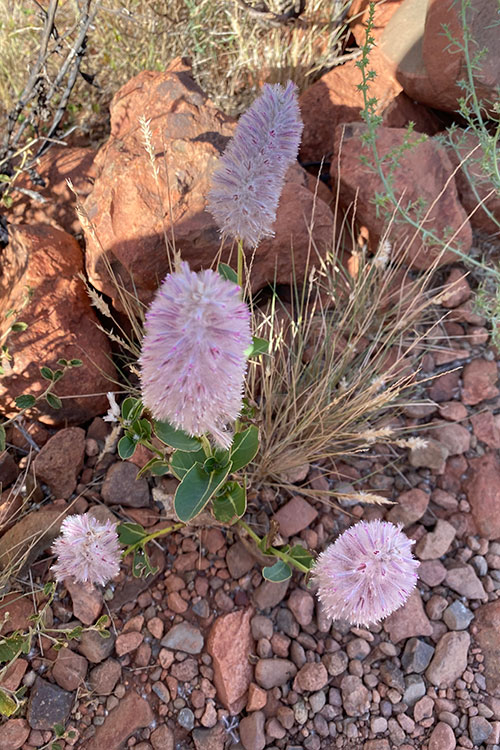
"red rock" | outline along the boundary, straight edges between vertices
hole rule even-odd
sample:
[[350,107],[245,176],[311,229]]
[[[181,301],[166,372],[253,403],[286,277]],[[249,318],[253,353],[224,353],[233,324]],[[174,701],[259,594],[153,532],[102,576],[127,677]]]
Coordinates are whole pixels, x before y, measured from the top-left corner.
[[23,504],[23,499],[20,492],[10,490],[6,490],[0,494],[0,533],[6,529],[10,522],[17,514]]
[[450,456],[460,455],[468,451],[470,447],[470,433],[463,425],[456,423],[432,423],[431,435],[447,448]]
[[458,396],[460,390],[459,386],[460,370],[454,369],[453,371],[444,373],[437,377],[433,377],[430,383],[428,394],[430,399],[437,402],[448,402],[452,399]]
[[113,691],[117,683],[121,677],[122,668],[119,662],[110,657],[90,671],[89,682],[92,689],[97,695],[110,695]]
[[248,689],[252,679],[252,667],[248,660],[248,654],[253,652],[254,643],[251,633],[250,621],[254,613],[251,608],[246,610],[228,613],[216,619],[211,628],[206,645],[206,650],[212,657],[213,661],[214,677],[213,681],[216,688],[218,697],[222,704],[234,715],[240,712],[246,703]]
[[[406,203],[423,201],[428,209],[427,226],[440,238],[446,237],[450,227],[456,234],[455,241],[461,243],[462,252],[467,253],[472,243],[472,233],[465,212],[460,203],[454,181],[451,177],[452,165],[444,149],[428,138],[417,144],[419,136],[415,134],[409,138],[413,146],[403,154],[393,175],[393,187],[396,198]],[[371,247],[376,248],[386,228],[387,218],[376,209],[372,196],[385,190],[378,175],[362,162],[360,155],[370,159],[368,147],[363,145],[362,138],[368,128],[365,124],[352,123],[336,128],[334,154],[331,164],[331,176],[339,188],[340,204],[347,209],[356,201],[356,220],[368,228]],[[409,243],[416,233],[407,222],[394,222],[392,236],[394,244],[405,248],[405,262],[412,267],[419,269],[428,268],[432,264],[442,265],[456,260],[456,254],[449,248],[442,253],[442,246],[429,240],[423,246],[421,234]],[[384,158],[389,152],[402,146],[408,136],[405,129],[380,127],[378,131],[377,146],[379,157]],[[412,174],[412,181],[408,183],[407,174]]]
[[457,401],[451,401],[449,402],[441,403],[439,409],[439,413],[441,417],[449,421],[460,421],[466,419],[468,413],[466,407],[461,403]]
[[3,489],[5,489],[11,485],[17,478],[20,472],[19,468],[10,453],[6,451],[0,454],[0,484]]
[[445,281],[446,297],[441,303],[443,307],[450,309],[458,306],[469,299],[471,295],[471,291],[470,286],[467,280],[467,275],[457,267],[451,269]]
[[74,616],[86,625],[92,625],[96,621],[100,614],[103,606],[103,596],[101,591],[91,584],[76,583],[73,579],[65,579],[64,584],[72,599],[72,607]]
[[[189,66],[177,59],[163,72],[143,71],[117,91],[111,105],[111,135],[96,159],[97,174],[93,190],[84,204],[100,241],[87,232],[87,273],[92,284],[111,297],[116,307],[122,309],[117,293],[103,261],[104,253],[124,285],[131,291],[135,289],[142,302],[150,302],[159,282],[169,270],[168,254],[165,247],[164,233],[171,237],[170,216],[175,228],[175,246],[182,256],[194,269],[209,267],[219,250],[220,238],[212,217],[205,209],[213,169],[235,128],[235,121],[218,111],[191,78]],[[296,165],[287,175],[275,225],[275,237],[260,244],[254,256],[252,268],[252,284],[257,290],[276,277],[277,283],[288,283],[292,270],[290,248],[293,237],[295,273],[300,279],[306,269],[310,244],[308,227],[312,226],[313,241],[319,253],[324,255],[332,243],[333,217],[327,205],[310,192],[306,172]],[[138,126],[139,115],[150,120],[153,147],[159,172],[160,202],[155,188],[149,157],[144,147],[142,131]],[[227,242],[221,259],[228,260],[231,243]]]
[[318,517],[318,512],[302,497],[295,495],[290,501],[283,506],[275,513],[274,518],[279,524],[279,530],[282,536],[286,537],[290,537],[294,536],[309,526]]
[[138,632],[132,631],[118,635],[115,645],[115,651],[119,657],[136,650],[144,640],[144,636]]
[[19,686],[28,666],[28,662],[24,659],[18,657],[10,667],[8,668],[0,682],[0,687],[14,692]]
[[10,242],[2,252],[0,280],[0,319],[3,320],[6,310],[19,307],[25,298],[27,286],[34,291],[31,300],[22,311],[21,319],[28,324],[28,329],[9,337],[9,351],[13,358],[0,383],[0,402],[4,405],[7,417],[18,413],[13,398],[27,392],[37,397],[49,384],[40,375],[40,365],[46,365],[56,370],[58,358],[83,360],[83,367],[70,369],[57,384],[53,392],[64,398],[62,408],[55,410],[43,401],[38,402],[36,409],[41,421],[55,425],[85,422],[108,409],[106,395],[89,396],[109,391],[109,377],[115,377],[115,371],[111,361],[111,351],[108,339],[97,327],[97,318],[91,306],[84,283],[78,277],[78,273],[83,272],[83,258],[81,249],[74,238],[62,231],[46,225],[10,225],[9,230]]
[[387,515],[387,520],[395,524],[401,523],[404,527],[413,524],[423,516],[427,508],[429,501],[429,495],[422,490],[416,488],[400,494],[397,499],[398,504],[391,508]]
[[50,546],[53,541],[59,534],[60,526],[65,514],[65,509],[52,504],[38,511],[33,510],[22,518],[6,531],[0,539],[0,569],[11,565],[19,573],[25,570],[36,560],[40,553]]
[[328,673],[323,663],[319,662],[309,662],[303,665],[295,677],[293,685],[293,689],[299,692],[305,691],[308,692],[318,691],[324,688],[328,681]]
[[130,736],[139,729],[148,726],[155,718],[148,701],[138,695],[135,691],[131,690],[120,702],[116,708],[110,712],[101,726],[97,727],[96,733],[87,743],[86,750],[119,750]]
[[469,460],[470,472],[464,487],[474,520],[480,535],[487,539],[500,539],[500,515],[498,511],[500,504],[500,461],[495,453],[489,453],[482,456]]
[[118,461],[109,467],[101,489],[101,495],[104,501],[110,505],[114,505],[119,504],[128,507],[138,508],[148,506],[150,499],[148,481],[143,477],[137,479],[138,469],[134,464],[128,462]]
[[[349,28],[353,34],[359,46],[364,44],[366,36],[366,25],[369,15],[370,0],[352,0],[346,11],[346,17],[350,19]],[[378,42],[391,18],[400,6],[403,0],[386,0],[386,2],[376,4],[374,10],[374,24],[372,34],[377,43]]]
[[78,427],[71,427],[60,430],[52,436],[35,457],[34,468],[38,479],[48,485],[54,497],[68,499],[76,488],[77,478],[83,466],[85,449],[85,431]]
[[418,578],[431,587],[439,586],[444,580],[446,576],[446,569],[442,563],[438,560],[430,560],[426,561],[422,561],[418,569]]
[[80,655],[75,653],[68,648],[63,648],[58,652],[56,660],[52,668],[52,675],[57,684],[64,689],[68,691],[76,690],[84,681],[87,673],[88,663],[87,659]]
[[449,522],[439,518],[433,531],[425,534],[416,545],[415,552],[419,559],[424,560],[430,560],[437,559],[444,555],[448,550],[455,537],[456,532],[454,527]]
[[45,181],[45,186],[34,184],[27,172],[21,173],[16,180],[15,186],[34,191],[45,199],[45,203],[40,203],[14,190],[12,206],[5,212],[12,223],[35,224],[49,224],[62,229],[71,234],[76,234],[82,230],[76,211],[75,198],[66,181],[71,181],[79,197],[83,201],[91,191],[95,174],[94,166],[95,150],[89,148],[53,146],[34,164],[35,172]]
[[150,738],[154,750],[174,750],[175,739],[172,730],[165,724],[161,724],[158,728],[153,731]]
[[490,447],[496,449],[500,449],[500,426],[498,425],[492,412],[488,410],[489,411],[480,412],[471,416],[470,420],[473,428],[474,435],[480,440]]
[[432,626],[425,613],[420,595],[416,588],[412,593],[404,606],[387,617],[383,624],[384,629],[389,635],[392,642],[396,643],[401,640],[416,636],[428,636],[432,634]]
[[[458,102],[464,93],[458,82],[467,78],[466,61],[463,52],[457,52],[443,32],[444,23],[454,38],[463,39],[463,32],[459,17],[460,9],[452,0],[430,0],[427,10],[422,50],[424,66],[427,72],[430,87],[413,98],[434,107],[453,112],[459,108]],[[469,38],[475,42],[471,43],[471,55],[474,50],[485,50],[479,64],[473,71],[475,94],[484,105],[492,108],[497,96],[496,87],[500,78],[500,59],[497,53],[498,34],[496,24],[498,20],[496,6],[487,0],[476,0],[472,6],[466,10],[466,20],[468,27]]]
[[434,728],[430,737],[428,746],[429,750],[455,750],[456,746],[456,741],[454,731],[447,723],[440,721]]
[[482,358],[478,358],[473,360],[464,367],[463,374],[462,400],[464,404],[471,405],[475,405],[484,400],[495,398],[500,392],[496,384],[498,380],[498,371],[496,362],[487,360]]
[[312,622],[314,610],[314,599],[312,595],[303,589],[297,588],[292,591],[287,601],[287,605],[297,621],[302,626],[307,626]]
[[246,711],[249,712],[257,711],[262,709],[265,707],[267,700],[267,692],[256,684],[252,682],[249,686],[248,693],[248,697],[246,707]]
[[486,679],[486,686],[487,690],[490,695],[500,697],[500,599],[484,604],[475,610],[475,618],[474,623],[477,629],[474,637],[484,657],[484,675]]
[[0,732],[0,750],[19,750],[27,740],[30,733],[30,728],[26,720],[22,718],[16,718],[14,719],[8,719],[2,726]]
[[432,659],[425,673],[426,677],[434,686],[438,687],[443,684],[447,687],[454,685],[455,681],[460,678],[467,666],[468,651],[470,644],[470,634],[464,631],[452,631],[443,634],[438,642]]

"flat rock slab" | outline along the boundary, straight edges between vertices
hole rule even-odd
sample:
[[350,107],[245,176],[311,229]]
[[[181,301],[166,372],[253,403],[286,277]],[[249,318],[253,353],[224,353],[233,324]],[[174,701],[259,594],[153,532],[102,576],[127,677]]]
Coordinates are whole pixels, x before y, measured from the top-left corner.
[[69,717],[74,701],[74,693],[65,690],[39,677],[37,677],[31,690],[28,705],[26,716],[29,724],[32,729],[44,730],[51,730],[55,724],[60,724],[64,725]]
[[154,714],[148,702],[132,690],[123,698],[115,709],[111,711],[102,725],[98,727],[95,735],[86,746],[86,750],[121,750],[127,739],[140,728],[146,727],[154,721]]

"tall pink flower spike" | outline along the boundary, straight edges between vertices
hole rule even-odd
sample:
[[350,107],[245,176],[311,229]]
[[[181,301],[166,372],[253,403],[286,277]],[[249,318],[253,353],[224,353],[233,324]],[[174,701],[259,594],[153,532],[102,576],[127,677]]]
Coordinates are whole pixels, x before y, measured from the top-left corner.
[[278,84],[273,85],[265,84],[261,94],[247,111],[240,118],[234,136],[220,159],[212,177],[212,187],[208,196],[208,209],[213,216],[222,233],[239,240],[248,248],[253,248],[264,238],[274,234],[272,229],[287,169],[294,163],[297,157],[303,126],[297,99],[297,90],[294,83],[289,82],[285,88]]
[[419,562],[412,556],[411,547],[413,543],[399,528],[390,522],[375,520],[370,522],[360,522],[347,529],[335,542],[319,555],[312,572],[313,581],[317,584],[317,594],[328,616],[334,619],[344,619],[356,625],[367,625],[378,622],[403,605],[416,585]]
[[252,344],[249,307],[242,301],[240,287],[211,270],[192,272],[187,263],[182,263],[179,271],[166,277],[146,315],[145,333],[140,361],[143,402],[156,420],[165,421],[193,436],[209,433],[221,447],[229,448],[233,439],[229,427],[240,414],[247,363],[246,352]]

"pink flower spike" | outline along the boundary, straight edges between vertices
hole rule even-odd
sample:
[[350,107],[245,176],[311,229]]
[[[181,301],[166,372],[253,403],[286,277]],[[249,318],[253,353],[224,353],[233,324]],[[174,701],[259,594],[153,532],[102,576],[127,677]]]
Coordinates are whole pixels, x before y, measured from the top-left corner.
[[166,277],[146,315],[145,333],[140,360],[143,402],[156,420],[165,421],[193,436],[199,436],[209,433],[222,448],[230,448],[232,437],[229,427],[240,414],[247,358],[245,353],[252,344],[249,307],[241,300],[241,289],[212,270],[192,272],[187,263],[182,263],[179,271]]
[[64,519],[61,525],[61,535],[53,542],[52,551],[58,558],[56,563],[51,567],[56,581],[60,582],[66,578],[73,578],[76,582],[105,585],[108,581],[116,577],[119,573],[121,558],[121,551],[115,524],[108,520],[105,524],[101,524],[94,518],[88,514],[72,515]]
[[241,239],[246,247],[253,249],[263,238],[274,235],[273,228],[286,171],[296,160],[303,127],[297,99],[297,90],[294,83],[290,82],[286,86],[265,84],[260,95],[246,112],[241,116],[234,135],[219,161],[212,177],[212,187],[208,196],[208,209],[222,232],[233,238]]
[[376,520],[368,522],[359,522],[348,529],[318,557],[312,572],[313,579],[317,585],[317,594],[328,616],[334,620],[344,619],[355,625],[367,626],[384,618],[403,605],[416,585],[419,562],[412,556],[411,547],[413,543],[396,525],[385,521]]

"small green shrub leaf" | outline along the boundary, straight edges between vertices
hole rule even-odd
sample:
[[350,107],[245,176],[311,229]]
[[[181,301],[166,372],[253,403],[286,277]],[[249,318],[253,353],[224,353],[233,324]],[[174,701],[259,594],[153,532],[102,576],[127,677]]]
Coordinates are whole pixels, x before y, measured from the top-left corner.
[[250,347],[244,352],[247,358],[258,355],[268,353],[269,349],[269,341],[265,339],[253,336],[252,339],[252,343]]
[[32,407],[36,402],[35,397],[29,394],[24,394],[15,398],[16,406],[20,409],[28,409]]
[[50,393],[45,394],[45,398],[48,404],[54,409],[58,409],[62,408],[62,403],[60,398],[54,394]]
[[20,332],[24,331],[28,328],[28,324],[24,322],[20,321],[16,321],[18,322],[13,323],[11,327],[11,331],[14,332]]
[[62,367],[67,367],[69,363],[68,362],[66,359],[62,358],[60,358],[57,362],[58,365]]
[[236,284],[238,284],[238,278],[237,274],[228,264],[224,263],[218,263],[218,271],[219,275],[223,277],[223,278]]
[[196,462],[184,476],[180,484],[177,489],[174,499],[174,508],[179,520],[186,523],[193,519],[202,511],[216,491],[218,490],[226,479],[231,469],[231,462],[226,466],[207,474],[200,463]]
[[118,445],[118,454],[122,460],[126,460],[133,456],[138,442],[134,440],[127,435],[125,435],[119,440]]
[[312,568],[315,561],[315,557],[306,549],[300,545],[294,545],[288,552],[289,556],[309,569]]
[[226,486],[227,490],[224,495],[213,498],[212,503],[212,508],[215,518],[222,523],[230,523],[237,518],[241,518],[244,514],[246,510],[246,492],[245,488],[235,482],[228,482]]
[[239,470],[245,466],[254,458],[257,453],[259,445],[259,437],[258,428],[252,425],[245,430],[235,435],[231,449],[231,453],[232,471],[234,472]]
[[121,407],[121,411],[123,419],[131,422],[137,419],[141,416],[143,410],[143,406],[141,400],[131,397],[127,397],[122,403]]
[[147,535],[145,529],[139,524],[131,522],[125,522],[117,525],[117,531],[120,543],[125,546],[129,546],[137,543]]
[[273,565],[264,567],[262,571],[263,577],[267,580],[273,582],[282,582],[287,580],[291,577],[292,573],[290,566],[281,560],[279,560]]
[[0,690],[0,712],[3,716],[8,717],[12,716],[16,711],[18,707],[17,703],[8,693],[1,689]]
[[62,370],[58,369],[53,374],[53,381],[56,382],[62,378],[64,374]]
[[51,368],[50,368],[46,366],[42,366],[40,369],[40,372],[43,378],[52,382],[54,374]]
[[173,426],[166,422],[155,421],[153,423],[155,435],[165,444],[176,449],[189,452],[195,451],[199,451],[200,447],[200,442],[198,438],[192,437],[185,433],[184,431],[176,429]]
[[71,359],[69,362],[69,366],[72,367],[81,367],[83,364],[82,360],[78,359]]
[[196,462],[203,464],[205,460],[205,452],[201,449],[196,452],[188,452],[177,450],[172,454],[170,462],[170,469],[176,478],[182,480],[185,475]]
[[139,548],[134,551],[132,570],[133,576],[137,578],[150,575],[155,575],[158,570],[159,569],[152,566],[148,555],[144,548]]

